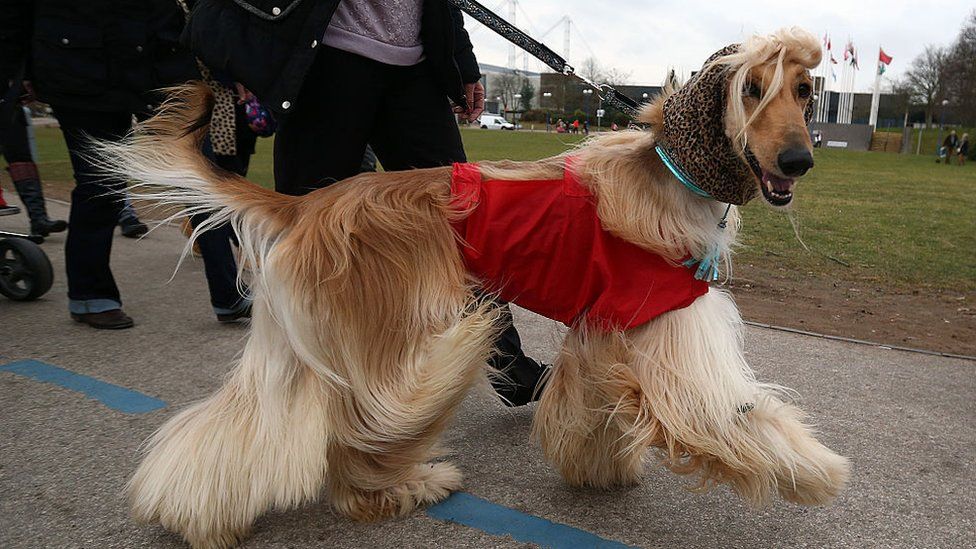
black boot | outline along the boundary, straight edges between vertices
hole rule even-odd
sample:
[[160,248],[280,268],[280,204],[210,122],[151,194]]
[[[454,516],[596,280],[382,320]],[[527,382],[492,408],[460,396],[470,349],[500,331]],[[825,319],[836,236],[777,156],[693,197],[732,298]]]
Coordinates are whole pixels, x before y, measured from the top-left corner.
[[48,217],[39,175],[36,166],[33,162],[16,162],[9,165],[8,169],[17,191],[26,209],[30,219],[31,233],[39,236],[46,237],[51,233],[65,231],[68,224],[63,220],[52,220]]
[[547,373],[551,367],[540,363],[526,356],[521,348],[521,342],[518,332],[512,323],[511,313],[508,305],[500,303],[503,313],[500,321],[504,327],[494,344],[494,352],[488,364],[500,374],[491,379],[492,387],[506,406],[522,406],[539,399],[548,379]]

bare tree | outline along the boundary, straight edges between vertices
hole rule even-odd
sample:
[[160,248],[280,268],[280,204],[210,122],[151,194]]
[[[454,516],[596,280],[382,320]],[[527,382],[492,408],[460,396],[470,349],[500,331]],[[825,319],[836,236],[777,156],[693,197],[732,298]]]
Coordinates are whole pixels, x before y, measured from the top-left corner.
[[929,44],[922,53],[914,59],[900,86],[907,91],[913,104],[923,107],[925,114],[926,124],[931,125],[936,108],[941,102],[945,95],[945,76],[948,54],[947,49]]
[[598,84],[604,84],[619,85],[626,84],[630,78],[631,73],[618,68],[605,66],[600,63],[593,57],[588,57],[577,69],[577,73],[586,78]]
[[604,75],[602,66],[597,61],[594,57],[588,57],[576,69],[576,73],[593,82],[602,83]]
[[522,84],[522,78],[514,73],[504,73],[496,76],[493,80],[493,88],[490,93],[493,96],[500,97],[504,108],[510,110],[519,108],[513,95],[518,94]]
[[960,121],[972,122],[976,121],[976,9],[970,13],[958,37],[948,52],[945,64],[945,94]]
[[887,92],[892,98],[891,105],[895,112],[900,114],[904,113],[906,121],[909,112],[912,106],[912,102],[911,98],[913,94],[911,88],[906,84],[905,79],[900,79],[891,83]]
[[524,112],[531,108],[531,102],[535,95],[535,89],[529,79],[523,77],[522,81],[522,85],[520,89],[521,99],[521,108]]

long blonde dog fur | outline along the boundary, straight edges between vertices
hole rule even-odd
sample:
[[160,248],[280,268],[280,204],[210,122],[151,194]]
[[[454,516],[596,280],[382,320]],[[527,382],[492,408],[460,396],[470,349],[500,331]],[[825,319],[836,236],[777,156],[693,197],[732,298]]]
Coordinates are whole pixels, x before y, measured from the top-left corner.
[[[498,327],[496,310],[474,298],[477,284],[465,270],[450,221],[460,215],[450,205],[450,167],[361,175],[302,197],[282,196],[212,167],[198,151],[210,100],[204,85],[179,88],[157,116],[141,125],[122,144],[100,143],[96,152],[106,170],[146,183],[145,191],[156,199],[185,206],[185,213],[210,212],[212,217],[195,232],[230,221],[238,233],[255,305],[250,335],[238,364],[215,395],[176,414],[148,441],[145,457],[127,487],[135,518],[160,523],[198,548],[225,548],[240,542],[258,516],[271,508],[286,509],[317,498],[325,486],[332,506],[352,518],[368,521],[401,514],[442,499],[461,486],[461,474],[452,464],[437,460],[437,440],[466,392],[482,375]],[[696,476],[703,486],[722,482],[749,501],[760,505],[775,494],[803,504],[823,504],[838,495],[848,477],[848,461],[817,442],[798,408],[783,401],[781,389],[757,382],[743,355],[742,321],[729,293],[713,288],[696,302],[629,331],[605,333],[575,327],[569,332],[536,413],[534,429],[547,458],[571,484],[608,487],[638,483],[649,447],[658,449],[671,470]],[[598,200],[598,213],[606,230],[675,261],[698,254],[719,237],[727,256],[740,220],[733,207],[725,235],[715,227],[725,205],[693,195],[676,182],[653,153],[654,131],[624,131],[593,138],[575,152],[574,166]],[[817,39],[796,30],[746,42],[732,69],[772,75],[809,68]],[[747,139],[759,158],[790,130],[789,123],[768,123],[772,112],[803,123],[800,108],[786,86],[761,109],[732,113],[727,121],[727,135]],[[562,177],[562,157],[533,162],[483,162],[484,177],[521,180]],[[645,110],[644,119],[653,126],[660,117],[661,98]]]

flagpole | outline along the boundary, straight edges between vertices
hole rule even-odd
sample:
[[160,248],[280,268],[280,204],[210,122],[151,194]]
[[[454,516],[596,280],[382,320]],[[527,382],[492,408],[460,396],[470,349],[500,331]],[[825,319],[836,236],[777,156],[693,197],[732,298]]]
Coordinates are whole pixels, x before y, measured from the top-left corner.
[[842,75],[841,88],[841,102],[838,111],[838,123],[847,124],[850,122],[847,117],[847,108],[849,99],[849,85],[851,68],[849,59],[846,54],[849,54],[849,46],[846,46],[844,64]]
[[881,48],[879,44],[879,53],[876,70],[876,77],[873,90],[869,124],[876,130],[880,99],[880,89],[882,72],[881,69],[881,58],[880,56]]
[[830,97],[830,82],[833,76],[833,60],[831,44],[832,44],[828,35],[825,59],[825,67],[823,83],[822,114],[821,122],[829,123]]
[[817,99],[816,114],[815,118],[817,122],[824,122],[822,114],[823,108],[823,103],[825,95],[826,77],[826,70],[830,67],[826,67],[829,63],[827,45],[829,39],[826,32],[821,45],[821,62],[817,69],[817,75],[820,79]]

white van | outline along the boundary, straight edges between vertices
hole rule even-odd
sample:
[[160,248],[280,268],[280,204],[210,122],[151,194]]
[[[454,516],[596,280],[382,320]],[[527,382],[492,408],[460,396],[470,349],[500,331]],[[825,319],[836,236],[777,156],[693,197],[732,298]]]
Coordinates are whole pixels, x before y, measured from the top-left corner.
[[516,126],[508,121],[500,115],[490,114],[483,114],[479,120],[479,124],[482,129],[492,129],[515,130]]

